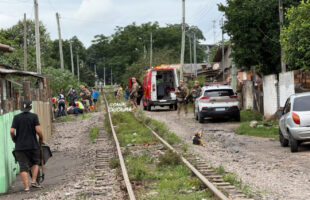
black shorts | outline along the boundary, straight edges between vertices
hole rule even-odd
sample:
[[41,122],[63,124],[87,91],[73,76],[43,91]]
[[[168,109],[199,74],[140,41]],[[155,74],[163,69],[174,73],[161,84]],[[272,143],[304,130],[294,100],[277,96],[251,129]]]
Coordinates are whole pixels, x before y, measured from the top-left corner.
[[97,102],[97,99],[93,99],[93,102]]
[[28,172],[30,167],[31,168],[34,165],[39,165],[40,163],[40,151],[39,149],[37,150],[17,150],[14,152],[16,159],[18,162],[20,166],[20,172]]

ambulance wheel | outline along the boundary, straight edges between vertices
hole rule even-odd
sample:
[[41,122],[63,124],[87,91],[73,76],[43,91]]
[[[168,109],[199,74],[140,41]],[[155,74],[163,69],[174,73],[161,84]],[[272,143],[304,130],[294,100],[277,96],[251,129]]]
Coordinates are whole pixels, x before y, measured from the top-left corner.
[[173,105],[169,105],[169,109],[172,110],[173,110]]
[[147,111],[151,111],[151,105],[148,105],[147,107]]
[[147,110],[147,106],[144,106],[143,104],[143,110]]
[[178,107],[177,104],[174,104],[174,110],[177,110]]

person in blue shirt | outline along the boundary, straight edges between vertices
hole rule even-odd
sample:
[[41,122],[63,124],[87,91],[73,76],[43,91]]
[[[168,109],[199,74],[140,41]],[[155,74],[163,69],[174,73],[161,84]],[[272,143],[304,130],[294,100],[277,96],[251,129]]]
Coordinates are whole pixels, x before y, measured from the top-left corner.
[[99,92],[95,89],[97,88],[93,88],[92,91],[92,97],[94,104],[95,109],[97,109],[97,103],[99,95]]

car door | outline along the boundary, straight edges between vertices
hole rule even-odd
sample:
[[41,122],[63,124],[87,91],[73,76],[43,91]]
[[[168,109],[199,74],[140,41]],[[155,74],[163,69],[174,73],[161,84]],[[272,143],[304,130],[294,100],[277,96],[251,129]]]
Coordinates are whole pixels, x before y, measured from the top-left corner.
[[283,135],[287,136],[288,132],[287,134],[286,122],[288,117],[290,113],[291,107],[291,103],[290,98],[288,98],[285,104],[285,106],[283,110],[283,113],[279,121],[279,126]]

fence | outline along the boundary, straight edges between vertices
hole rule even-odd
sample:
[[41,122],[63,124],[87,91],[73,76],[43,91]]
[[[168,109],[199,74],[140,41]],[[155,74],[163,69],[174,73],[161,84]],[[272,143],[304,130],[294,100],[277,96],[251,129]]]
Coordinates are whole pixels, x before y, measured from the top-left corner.
[[15,160],[12,154],[12,150],[13,150],[15,145],[14,144],[11,139],[10,134],[10,129],[13,119],[14,115],[18,114],[21,111],[13,111],[15,112],[10,112],[0,116],[0,170],[0,193],[2,193],[6,192],[11,184],[15,179],[17,173],[19,173],[19,167],[17,163],[15,163]]
[[51,118],[52,115],[51,110],[51,106],[50,102],[34,101],[33,102],[33,110],[38,116],[40,124],[41,129],[43,133],[44,139],[46,142],[51,136],[52,125]]

